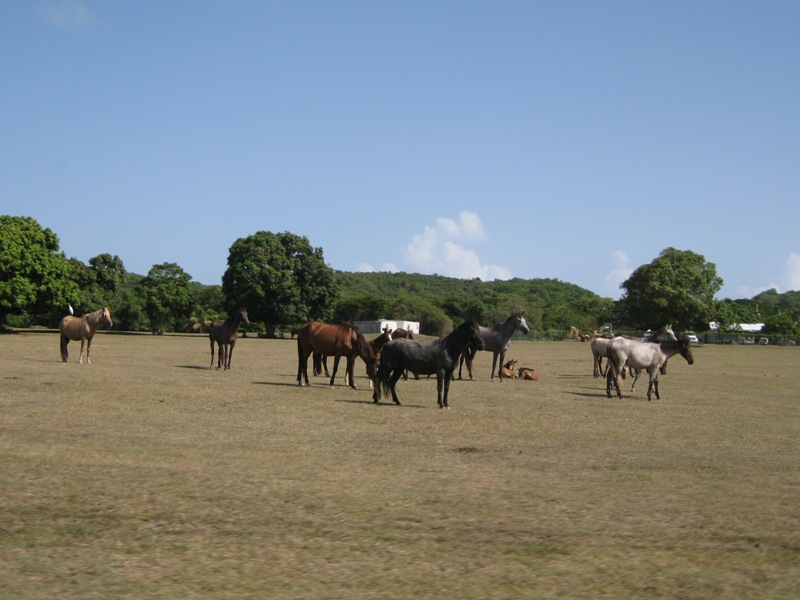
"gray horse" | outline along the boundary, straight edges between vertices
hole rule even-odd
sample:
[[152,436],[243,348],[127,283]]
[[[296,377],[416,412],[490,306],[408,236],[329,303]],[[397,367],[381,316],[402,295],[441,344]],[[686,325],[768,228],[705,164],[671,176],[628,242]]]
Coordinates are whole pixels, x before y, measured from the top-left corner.
[[[510,345],[510,341],[514,331],[518,329],[527,335],[530,331],[529,327],[523,316],[523,312],[519,312],[511,315],[506,321],[491,328],[479,326],[479,336],[484,344],[483,350],[493,352],[493,358],[491,378],[494,379],[496,367],[498,376],[502,380],[503,376],[501,367],[504,363],[505,355]],[[471,346],[464,351],[459,362],[459,379],[462,379],[462,368],[465,361],[466,363],[470,379],[473,379],[472,362],[478,350]]]
[[611,340],[607,349],[608,366],[607,375],[607,395],[610,399],[612,384],[615,388],[617,395],[621,400],[622,396],[619,384],[619,376],[626,365],[637,370],[642,369],[646,370],[649,376],[647,398],[651,401],[651,393],[655,390],[656,398],[660,399],[658,384],[658,378],[659,370],[670,357],[680,353],[690,365],[694,362],[689,341],[684,339],[678,341],[648,342],[641,342],[620,337]]

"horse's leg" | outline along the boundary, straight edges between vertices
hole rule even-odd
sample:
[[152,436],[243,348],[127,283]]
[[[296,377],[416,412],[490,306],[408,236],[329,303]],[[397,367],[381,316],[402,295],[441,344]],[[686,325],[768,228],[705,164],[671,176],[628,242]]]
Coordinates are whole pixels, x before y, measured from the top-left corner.
[[236,341],[232,340],[230,344],[230,345],[227,357],[226,366],[226,370],[230,370],[231,366],[231,363],[232,355]]
[[87,340],[87,347],[86,352],[87,364],[91,364],[90,357],[90,350],[92,342],[93,337],[88,337]]
[[347,382],[352,389],[356,389],[356,385],[354,379],[354,365],[356,356],[354,354],[347,357],[346,369],[346,373],[345,378]]
[[298,366],[297,379],[298,385],[303,386],[303,381],[305,381],[305,386],[309,386],[309,383],[307,371],[307,364],[308,358],[311,353],[310,348],[307,353],[302,346],[299,336],[297,345],[298,349]]
[[213,368],[214,355],[215,351],[215,343],[214,339],[210,336],[210,346],[211,360],[209,368]]
[[60,344],[62,360],[64,362],[68,362],[68,348],[69,338],[65,334],[61,333],[61,342]]
[[[493,355],[492,378],[494,378],[495,367],[497,366],[497,374],[501,382],[503,378],[502,367],[504,363],[505,352],[501,352],[499,353],[495,352]],[[497,363],[499,356],[499,366]]]
[[335,380],[335,376],[338,370],[338,367],[340,359],[340,355],[338,353],[334,358],[334,363],[333,368],[332,375],[330,379],[330,386],[333,387],[334,385]]
[[656,398],[660,400],[660,396],[658,386],[658,381],[659,371],[656,367],[652,367],[649,369],[650,373],[650,384],[648,390],[648,400],[650,400],[650,392],[651,387],[655,392]]
[[79,364],[82,364],[85,341],[85,338],[81,337],[81,348],[79,358]]
[[607,361],[607,368],[606,372],[607,384],[607,395],[610,399],[611,395],[610,391],[612,380],[614,385],[618,398],[622,399],[622,395],[621,390],[619,384],[619,374],[616,369],[612,364],[611,366],[611,361]]
[[401,366],[396,367],[389,380],[389,385],[394,403],[400,406],[400,402],[396,392],[396,384],[397,382],[403,374],[405,370],[404,366],[400,365]]
[[635,386],[637,382],[639,377],[640,377],[641,369],[636,369],[635,372],[633,383],[631,388],[631,392],[632,394],[635,390]]

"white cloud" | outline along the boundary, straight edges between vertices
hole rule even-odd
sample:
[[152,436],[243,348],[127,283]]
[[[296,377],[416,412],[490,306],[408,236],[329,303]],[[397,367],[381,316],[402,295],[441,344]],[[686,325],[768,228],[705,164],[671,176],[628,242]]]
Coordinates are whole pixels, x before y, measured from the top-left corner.
[[509,269],[495,265],[483,265],[475,251],[461,244],[476,241],[483,241],[487,239],[481,220],[476,213],[462,210],[457,220],[445,218],[438,218],[434,226],[425,226],[422,233],[414,235],[410,243],[406,246],[405,259],[413,269],[426,273],[436,273],[448,276],[467,279],[478,277],[483,280],[506,279],[512,278]]
[[356,272],[374,272],[375,270],[373,266],[369,263],[365,262],[359,262],[356,266]]
[[629,257],[625,251],[617,250],[612,253],[614,267],[605,275],[603,284],[604,294],[618,299],[622,293],[620,286],[624,281],[628,279],[634,270],[630,265]]
[[72,28],[86,26],[89,22],[90,18],[88,9],[84,3],[78,0],[49,1],[40,8],[40,14],[48,24],[54,27],[61,28]]
[[[356,265],[356,272],[375,272],[376,270],[373,265],[367,262],[361,262]],[[393,273],[399,270],[396,265],[390,262],[386,262],[378,271],[384,272],[388,272]]]
[[784,277],[786,284],[786,291],[795,290],[800,290],[800,255],[794,253],[790,253],[785,263],[784,270]]
[[758,286],[746,285],[738,286],[735,291],[735,298],[751,298],[765,291],[774,289],[779,293],[784,293],[787,291],[800,290],[800,254],[790,253],[789,254],[783,265],[783,275],[779,278],[780,283],[774,281],[764,285]]

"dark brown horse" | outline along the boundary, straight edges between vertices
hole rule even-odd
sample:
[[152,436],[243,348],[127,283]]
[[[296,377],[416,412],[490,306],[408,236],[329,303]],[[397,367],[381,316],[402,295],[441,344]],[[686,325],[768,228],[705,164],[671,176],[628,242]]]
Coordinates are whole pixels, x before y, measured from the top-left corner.
[[399,328],[391,332],[391,339],[396,339],[400,338],[407,339],[414,339],[413,332],[402,328]]
[[356,388],[353,373],[354,362],[357,356],[361,357],[367,366],[367,372],[370,379],[374,378],[376,363],[375,354],[359,329],[350,324],[335,325],[312,321],[303,325],[298,332],[298,366],[297,381],[300,386],[309,385],[307,369],[308,358],[313,352],[325,356],[335,356],[333,370],[329,383],[333,387],[340,358],[345,357],[347,361],[346,372],[346,377],[351,388]]
[[81,352],[79,358],[79,363],[82,363],[84,344],[86,342],[86,350],[87,364],[91,364],[89,356],[92,340],[99,325],[103,322],[107,323],[109,327],[113,326],[111,315],[108,308],[106,307],[79,317],[68,315],[63,318],[59,324],[60,336],[60,344],[61,354],[63,362],[68,362],[68,344],[70,340],[76,341],[81,340]]
[[209,329],[209,335],[211,355],[211,363],[209,368],[213,367],[215,343],[219,346],[217,354],[218,358],[218,369],[224,366],[224,370],[229,370],[231,367],[231,361],[232,355],[238,336],[238,329],[242,324],[249,325],[249,320],[246,308],[241,307],[225,320],[214,320]]

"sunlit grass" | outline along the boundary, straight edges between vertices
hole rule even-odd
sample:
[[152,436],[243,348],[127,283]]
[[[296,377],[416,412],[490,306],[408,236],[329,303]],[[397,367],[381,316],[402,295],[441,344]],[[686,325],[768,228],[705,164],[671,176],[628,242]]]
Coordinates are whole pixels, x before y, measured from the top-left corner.
[[210,355],[205,337],[98,335],[92,348],[93,365],[61,364],[56,336],[49,334],[0,335],[4,363],[0,383],[0,598],[204,597],[237,598],[537,597],[790,598],[800,596],[800,452],[796,347],[697,347],[693,366],[674,358],[661,382],[662,401],[646,402],[646,383],[622,400],[606,398],[604,382],[593,379],[589,346],[576,342],[538,343],[514,342],[508,356],[539,371],[541,381],[489,382],[490,354],[476,358],[476,380],[452,383],[449,412],[436,408],[435,379],[398,383],[401,406],[373,405],[362,367],[356,369],[358,391],[343,386],[343,372],[332,390],[321,377],[308,388],[296,387],[296,345],[290,340],[240,339],[229,373],[208,369]]

